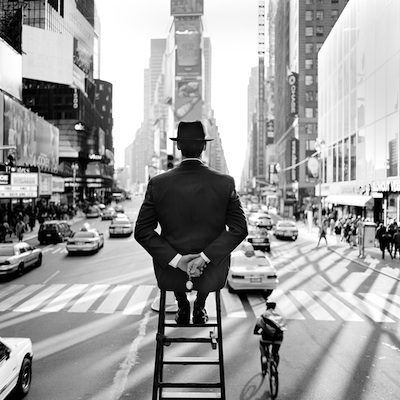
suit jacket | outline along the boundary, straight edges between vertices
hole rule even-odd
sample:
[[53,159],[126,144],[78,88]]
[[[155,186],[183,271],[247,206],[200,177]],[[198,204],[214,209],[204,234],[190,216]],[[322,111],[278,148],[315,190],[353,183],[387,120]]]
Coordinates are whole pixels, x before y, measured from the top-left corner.
[[[153,264],[158,285],[162,290],[177,291],[186,291],[187,274],[178,268],[171,267],[167,264],[179,253],[183,255],[204,252],[211,261],[199,278],[193,278],[193,289],[201,291],[215,291],[224,288],[230,264],[230,253],[247,237],[247,222],[235,186],[234,180],[231,176],[222,174],[206,166],[198,160],[188,160],[182,162],[179,166],[165,173],[153,177],[149,182],[144,201],[139,212],[135,227],[135,238],[153,258]],[[161,229],[156,231],[158,223]]]

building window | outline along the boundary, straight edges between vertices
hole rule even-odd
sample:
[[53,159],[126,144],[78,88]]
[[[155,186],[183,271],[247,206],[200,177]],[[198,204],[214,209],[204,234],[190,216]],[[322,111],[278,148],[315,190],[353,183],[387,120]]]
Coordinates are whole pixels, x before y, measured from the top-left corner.
[[314,125],[312,124],[305,124],[304,126],[305,130],[305,134],[312,135],[314,132]]
[[324,35],[324,27],[322,26],[317,26],[316,29],[316,36],[319,36],[320,37]]
[[318,53],[321,48],[323,43],[317,43],[316,46],[316,52]]
[[305,84],[306,86],[311,85],[312,85],[314,81],[313,79],[313,75],[306,75],[305,78]]
[[321,20],[319,21],[323,20],[324,16],[324,11],[322,10],[317,10],[315,16],[316,20]]
[[305,117],[308,118],[313,118],[314,116],[313,108],[305,108]]
[[313,61],[315,60],[311,59],[306,59],[305,62],[305,69],[309,69],[308,70],[313,68]]
[[306,4],[309,5],[314,4],[314,0],[306,0]]
[[313,19],[313,11],[306,11],[305,14],[305,20],[308,21],[312,21]]
[[339,2],[339,0],[331,0],[331,3],[334,4],[338,4]]
[[314,92],[312,91],[306,91],[305,94],[305,101],[307,102],[314,101]]
[[308,55],[309,54],[313,53],[314,45],[311,43],[306,43],[305,46],[305,51]]
[[338,19],[339,15],[339,10],[331,10],[331,18],[336,21]]
[[306,27],[305,30],[305,34],[308,38],[309,37],[313,36],[313,27]]

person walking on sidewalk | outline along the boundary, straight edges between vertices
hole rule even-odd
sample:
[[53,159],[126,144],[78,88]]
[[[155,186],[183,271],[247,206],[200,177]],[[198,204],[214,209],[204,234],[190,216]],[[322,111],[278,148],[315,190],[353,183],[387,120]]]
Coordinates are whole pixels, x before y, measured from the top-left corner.
[[392,240],[391,236],[387,233],[386,228],[387,227],[384,227],[384,231],[381,236],[379,241],[381,252],[382,250],[382,259],[386,258],[385,257],[385,250],[387,249],[391,257],[392,260],[393,258],[391,250],[391,240]]
[[393,259],[397,258],[396,257],[397,252],[399,252],[399,258],[400,256],[400,227],[398,227],[396,232],[394,233],[393,238]]
[[328,228],[328,224],[326,219],[322,221],[322,225],[321,225],[319,234],[319,238],[318,242],[317,247],[319,247],[320,242],[322,238],[325,240],[326,244],[327,247],[328,245],[328,244],[326,236]]
[[25,231],[25,224],[21,218],[17,223],[15,227],[15,233],[17,237],[20,242],[23,240],[23,235]]

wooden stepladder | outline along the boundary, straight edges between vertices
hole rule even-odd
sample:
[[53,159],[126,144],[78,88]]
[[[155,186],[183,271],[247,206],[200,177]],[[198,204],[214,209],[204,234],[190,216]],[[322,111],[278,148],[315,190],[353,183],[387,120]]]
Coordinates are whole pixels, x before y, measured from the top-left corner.
[[[209,320],[206,324],[200,325],[191,324],[183,325],[179,325],[174,321],[166,320],[165,304],[166,302],[166,292],[161,289],[160,299],[158,329],[156,336],[156,349],[152,400],[173,399],[220,399],[225,400],[225,389],[222,334],[221,314],[220,291],[215,291],[216,321]],[[177,382],[171,379],[165,380],[165,366],[182,366],[177,368],[184,373],[184,369],[190,366],[194,369],[206,365],[218,367],[219,374],[212,375],[219,378],[212,382]],[[177,348],[171,344],[183,344],[179,350],[184,350],[183,345],[206,344],[210,344],[212,349],[216,351],[216,355],[211,357],[195,356],[184,357],[180,356],[169,356],[169,353]],[[201,337],[194,335],[195,331],[200,332],[204,336],[204,332],[207,328],[211,328],[207,337]],[[188,332],[194,332],[193,335],[182,337],[176,336],[181,332]],[[195,378],[199,373],[192,373],[191,376]],[[166,335],[166,329],[171,333]],[[171,347],[166,351],[165,346]]]

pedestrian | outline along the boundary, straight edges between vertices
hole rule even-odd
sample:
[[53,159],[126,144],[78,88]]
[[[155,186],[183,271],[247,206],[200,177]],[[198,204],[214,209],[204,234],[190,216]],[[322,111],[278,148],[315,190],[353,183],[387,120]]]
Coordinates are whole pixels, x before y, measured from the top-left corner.
[[376,247],[379,247],[380,245],[381,237],[385,230],[385,227],[383,223],[381,221],[378,226],[376,230],[375,235]]
[[393,243],[393,259],[397,258],[396,257],[397,252],[399,252],[399,258],[400,256],[400,227],[398,227],[396,232],[394,233],[392,241]]
[[327,237],[326,239],[327,229],[328,229],[327,226],[326,220],[323,220],[319,230],[319,238],[318,242],[317,247],[319,247],[320,242],[322,238],[325,240],[327,246],[328,246]]
[[391,250],[391,236],[387,233],[386,228],[385,226],[384,229],[384,230],[380,237],[380,242],[379,240],[380,247],[382,254],[382,259],[386,258],[385,257],[385,250],[388,250],[389,253],[392,259],[393,259],[392,253]]
[[336,234],[336,240],[338,244],[339,242],[341,237],[342,229],[342,225],[340,220],[337,220],[335,224],[334,230],[335,236]]
[[[205,304],[209,292],[222,289],[225,285],[230,263],[229,254],[247,237],[247,223],[235,185],[234,179],[228,175],[222,174],[206,166],[200,158],[210,139],[206,139],[202,123],[196,122],[180,122],[178,126],[177,137],[170,139],[177,142],[177,148],[182,152],[182,163],[165,173],[154,176],[148,183],[146,194],[135,225],[135,238],[152,257],[157,282],[160,289],[174,292],[178,305],[178,310],[175,319],[178,324],[188,324],[190,319],[190,305],[186,292],[192,289],[197,291],[193,312],[193,324],[204,324],[208,319]],[[160,231],[156,230],[159,224]]]
[[17,237],[20,242],[23,240],[23,235],[25,231],[25,224],[21,218],[17,223],[15,227],[15,233]]

